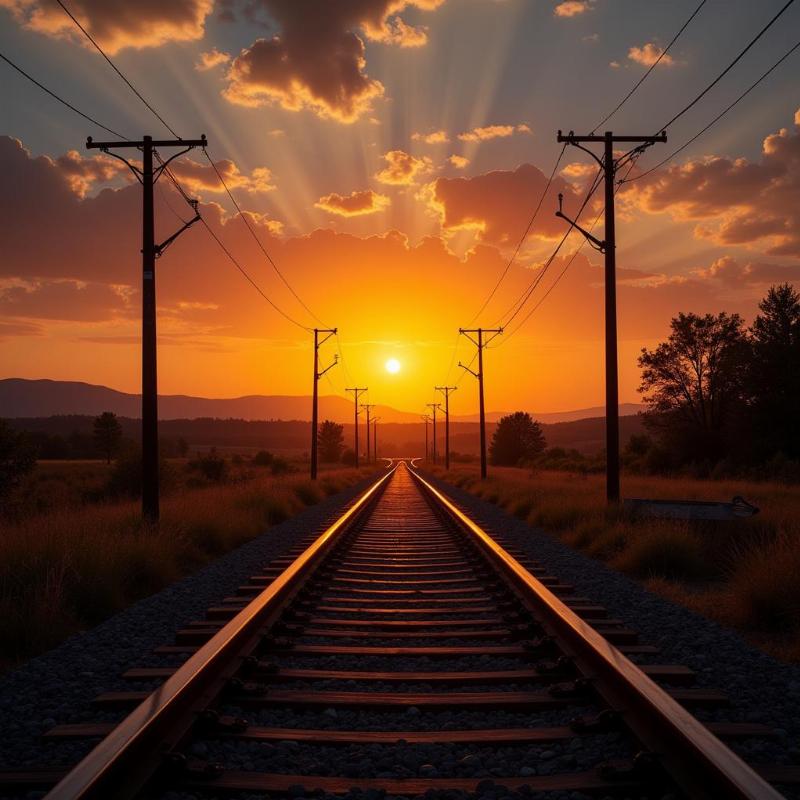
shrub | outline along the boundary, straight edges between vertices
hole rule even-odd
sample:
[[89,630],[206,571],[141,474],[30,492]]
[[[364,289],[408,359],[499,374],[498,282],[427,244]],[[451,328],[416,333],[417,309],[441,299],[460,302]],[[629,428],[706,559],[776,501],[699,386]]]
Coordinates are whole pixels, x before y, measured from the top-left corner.
[[344,465],[349,466],[355,466],[356,462],[356,455],[353,449],[348,448],[343,451],[341,457],[341,461]]
[[221,483],[225,478],[227,474],[227,462],[217,454],[216,448],[212,448],[207,454],[199,456],[195,459],[189,462],[189,468],[199,472],[208,480],[217,483]]
[[266,467],[271,465],[274,458],[271,452],[264,450],[260,450],[262,451],[257,452],[253,458],[253,463],[258,466],[264,466]]
[[279,457],[274,457],[271,463],[271,471],[273,475],[281,475],[289,473],[292,469],[290,464],[286,459]]
[[626,572],[642,577],[660,577],[674,579],[692,580],[704,577],[708,571],[703,556],[702,544],[697,536],[693,535],[688,529],[677,527],[673,525],[654,526],[646,531],[639,531],[628,537],[628,547],[617,559],[616,566]]

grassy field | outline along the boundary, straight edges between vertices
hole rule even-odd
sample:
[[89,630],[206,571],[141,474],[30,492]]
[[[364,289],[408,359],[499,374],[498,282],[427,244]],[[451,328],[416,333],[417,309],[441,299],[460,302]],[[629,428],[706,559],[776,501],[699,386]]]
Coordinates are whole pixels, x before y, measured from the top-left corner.
[[562,541],[644,582],[652,590],[720,622],[743,631],[751,641],[782,659],[800,662],[800,487],[769,482],[711,481],[623,475],[622,490],[624,498],[728,500],[739,494],[762,510],[756,517],[728,523],[703,523],[629,519],[622,512],[606,510],[604,476],[493,467],[486,482],[480,482],[476,465],[454,467],[448,476],[439,468],[435,474],[559,537]]
[[210,483],[199,478],[181,462],[170,463],[171,487],[162,500],[162,520],[157,530],[141,524],[138,500],[108,500],[102,493],[111,469],[101,462],[42,462],[14,494],[14,518],[0,523],[0,669],[5,669],[55,645],[74,632],[92,626],[139,599],[157,591],[302,510],[366,477],[370,471],[341,468],[322,471],[314,484],[302,472],[274,475],[270,469],[246,463],[232,464],[224,482]]

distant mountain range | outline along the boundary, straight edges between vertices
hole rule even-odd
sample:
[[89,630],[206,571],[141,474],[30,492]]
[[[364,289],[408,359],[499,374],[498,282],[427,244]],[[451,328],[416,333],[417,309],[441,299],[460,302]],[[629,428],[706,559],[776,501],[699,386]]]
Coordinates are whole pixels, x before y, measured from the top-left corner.
[[[140,414],[140,395],[120,392],[104,386],[79,382],[9,378],[0,380],[0,417],[14,418],[62,415],[96,415],[108,410],[120,416],[137,418]],[[208,418],[258,420],[310,420],[311,396],[255,395],[224,399],[203,398],[185,395],[160,395],[159,400],[159,416],[163,419],[185,419]],[[353,419],[353,401],[334,395],[319,397],[319,419],[330,419],[340,423],[350,423]],[[545,423],[557,423],[604,416],[603,407],[593,407],[574,411],[534,414],[535,418]],[[385,423],[420,423],[420,414],[401,411],[388,406],[377,405],[374,412]],[[620,406],[620,415],[633,415],[642,409],[639,404],[625,403]],[[450,417],[453,422],[477,422],[477,414]],[[495,422],[507,412],[487,412],[487,421]]]

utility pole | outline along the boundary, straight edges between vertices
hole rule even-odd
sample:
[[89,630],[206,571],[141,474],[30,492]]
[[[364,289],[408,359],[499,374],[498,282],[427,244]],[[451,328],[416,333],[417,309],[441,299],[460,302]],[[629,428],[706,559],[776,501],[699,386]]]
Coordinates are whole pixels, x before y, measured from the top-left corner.
[[370,437],[370,424],[371,420],[370,417],[371,409],[375,407],[375,404],[361,404],[361,406],[366,412],[366,431],[367,435],[366,448],[366,464],[370,463],[371,450]]
[[357,387],[346,388],[346,392],[354,392],[354,403],[355,407],[354,418],[354,435],[355,467],[359,469],[359,442],[358,419],[361,412],[359,410],[359,395],[367,391],[367,387],[361,388]]
[[377,422],[382,418],[378,417],[374,417],[372,421],[373,429],[373,443],[374,461],[377,465],[378,456],[377,433]]
[[427,403],[427,407],[431,408],[432,412],[433,429],[432,450],[432,461],[435,466],[437,463],[437,454],[436,431],[436,415],[437,409],[441,411],[441,404],[431,403]]
[[[459,333],[465,336],[477,346],[478,372],[473,371],[469,365],[464,365],[459,360],[459,366],[466,370],[478,379],[479,387],[480,452],[481,474],[481,479],[485,479],[487,475],[486,440],[485,421],[484,386],[483,350],[495,337],[503,332],[503,328],[491,329],[476,328],[478,329],[459,329]],[[492,334],[489,339],[484,339],[484,334]]]
[[[338,354],[335,354],[333,362],[323,370],[319,372],[318,358],[320,346],[337,333],[337,329],[320,329],[314,328],[314,359],[312,409],[311,459],[310,476],[312,480],[316,480],[318,468],[318,380],[338,362]],[[319,333],[327,334],[320,342]]]
[[449,399],[450,393],[456,390],[458,386],[446,386],[442,387],[435,387],[436,390],[442,392],[445,398],[445,447],[446,451],[445,456],[445,467],[448,471],[450,467],[450,455],[449,432]]
[[[94,142],[91,136],[87,138],[86,149],[98,149],[124,162],[143,186],[142,245],[142,476],[142,515],[147,522],[157,523],[159,519],[159,482],[156,302],[155,261],[183,232],[200,219],[196,201],[191,201],[196,215],[161,244],[156,244],[154,237],[154,213],[153,188],[171,161],[196,147],[205,147],[207,142],[204,134],[199,140],[155,140],[149,135],[138,141]],[[153,160],[156,147],[180,147],[184,148],[154,170]],[[121,156],[110,152],[110,148],[119,149],[134,148],[141,151],[143,164],[140,168]]]
[[[601,241],[563,214],[560,206],[556,215],[564,219],[585,236],[592,246],[605,255],[605,344],[607,491],[607,501],[609,505],[617,504],[620,498],[619,412],[616,291],[616,263],[615,206],[616,174],[620,167],[628,164],[654,143],[667,141],[666,132],[653,136],[620,136],[607,131],[602,135],[577,136],[571,130],[565,137],[559,129],[557,141],[575,146],[592,156],[603,172],[605,187],[605,239]],[[614,147],[616,143],[635,144],[633,148],[618,158],[614,158]],[[581,143],[601,143],[605,146],[602,159]]]
[[420,416],[425,424],[425,461],[428,462],[429,448],[429,440],[428,427],[430,420],[430,416],[426,414]]

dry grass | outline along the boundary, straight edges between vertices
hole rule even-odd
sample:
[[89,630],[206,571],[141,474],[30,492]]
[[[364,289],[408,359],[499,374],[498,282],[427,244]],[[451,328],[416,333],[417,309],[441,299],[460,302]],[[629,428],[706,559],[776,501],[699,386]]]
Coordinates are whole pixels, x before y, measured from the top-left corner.
[[728,523],[690,523],[682,521],[648,521],[627,519],[622,513],[605,509],[604,476],[493,467],[486,482],[480,482],[475,466],[458,466],[447,476],[439,469],[439,476],[560,537],[564,542],[643,581],[651,589],[698,612],[745,632],[753,642],[782,658],[800,662],[800,487],[772,482],[721,481],[661,478],[649,476],[623,476],[623,496],[632,498],[729,500],[739,494],[762,509],[755,518]]
[[[49,507],[46,513],[32,513],[12,524],[3,524],[0,543],[0,667],[8,667],[55,645],[72,633],[98,623],[138,599],[155,592],[328,495],[341,490],[367,475],[367,470],[344,469],[323,473],[316,485],[300,475],[271,476],[264,470],[248,481],[176,491],[162,500],[162,521],[157,531],[141,524],[138,502],[97,505],[75,505],[70,498],[59,507]],[[86,464],[77,466],[75,470],[92,471]]]

